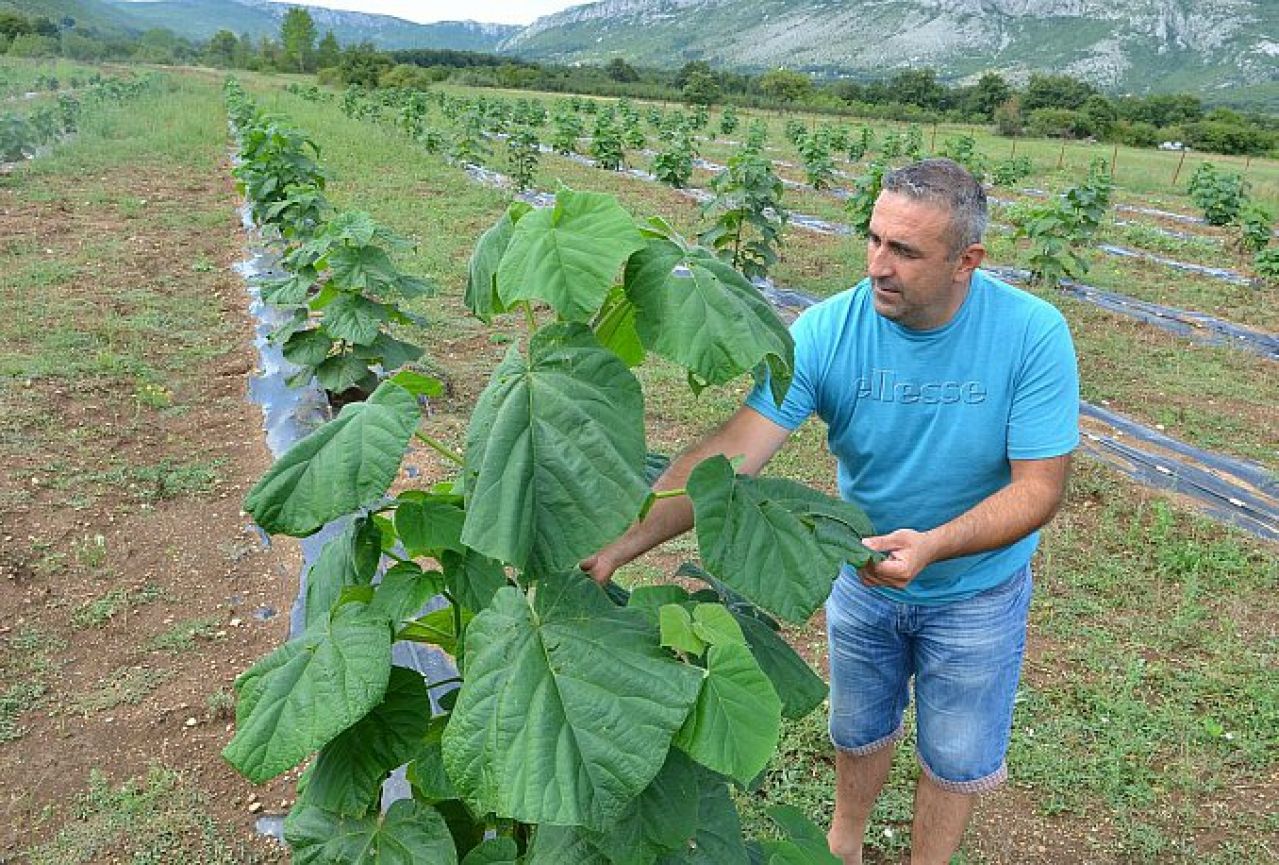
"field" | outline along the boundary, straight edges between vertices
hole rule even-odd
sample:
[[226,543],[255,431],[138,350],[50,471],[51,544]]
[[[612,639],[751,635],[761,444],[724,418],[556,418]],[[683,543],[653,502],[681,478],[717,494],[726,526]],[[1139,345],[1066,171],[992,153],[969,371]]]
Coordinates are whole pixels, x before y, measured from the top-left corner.
[[[0,178],[0,296],[10,305],[0,349],[0,571],[0,777],[5,777],[0,862],[283,862],[287,855],[253,829],[258,816],[289,811],[296,772],[259,787],[240,777],[219,755],[233,733],[235,676],[284,641],[302,559],[298,544],[278,534],[268,545],[243,510],[245,495],[271,464],[258,409],[244,398],[257,361],[244,281],[234,268],[252,243],[240,225],[220,74],[181,69],[132,99],[84,106],[78,131]],[[1030,644],[1009,759],[1011,783],[982,800],[960,857],[963,863],[1227,863],[1279,861],[1279,547],[1202,517],[1189,500],[1147,490],[1090,459],[1078,458],[1067,506],[1047,530],[1037,561]],[[399,301],[420,322],[400,325],[395,334],[427,349],[421,365],[444,384],[422,428],[442,450],[463,451],[468,419],[494,367],[526,331],[522,311],[482,325],[462,302],[471,250],[511,201],[510,190],[475,183],[461,167],[402,134],[392,109],[360,120],[340,110],[341,95],[313,100],[283,89],[301,79],[242,77],[251,97],[314,140],[334,205],[363,211],[413,244],[395,257],[400,270],[438,283],[438,294]],[[1080,354],[1084,397],[1198,447],[1279,469],[1279,403],[1273,359],[1184,339],[1046,288],[1034,288],[1066,313]],[[1117,157],[1115,203],[1194,215],[1184,187],[1199,158],[1191,153],[1173,185],[1180,154],[1018,140],[1033,172],[1000,199],[1041,200],[1025,188],[1057,192],[1081,180],[1093,156]],[[1276,333],[1279,289],[1188,275],[1148,260],[1109,257],[1091,250],[1088,284]],[[821,710],[782,725],[781,746],[758,787],[735,797],[748,836],[769,835],[768,806],[795,805],[820,826],[828,817],[834,769]],[[662,359],[641,366],[649,449],[673,454],[716,425],[741,400],[743,382],[691,395],[682,368]],[[532,186],[610,192],[637,218],[660,215],[687,238],[707,225],[696,202],[679,190],[549,153],[539,155]],[[1111,212],[1098,239],[1183,261],[1249,271],[1225,230],[1127,211]],[[857,281],[866,261],[860,240],[786,228],[776,283],[824,297]],[[877,863],[899,862],[907,849],[914,762],[903,748],[868,836]],[[831,491],[834,474],[821,429],[808,424],[777,458],[769,472]],[[664,582],[698,547],[684,537],[626,568],[617,581],[632,589]],[[426,444],[413,444],[395,490],[450,478],[455,467]],[[1279,163],[1213,158],[1220,166],[1246,172],[1254,199],[1279,206]],[[847,223],[840,201],[825,192],[787,188],[789,210]],[[822,614],[784,633],[812,666],[825,669]],[[794,117],[767,116],[769,157],[797,166],[802,162],[783,130]],[[1025,266],[1027,247],[996,228],[987,244],[996,263]],[[16,91],[42,73],[68,80],[77,69],[0,66]],[[725,163],[741,132],[699,143],[703,159]],[[456,100],[529,99],[531,94],[445,89]],[[976,132],[977,149],[1001,158],[1012,142]],[[509,174],[506,142],[490,140],[488,166]],[[428,124],[449,136],[456,125],[431,108]],[[647,169],[648,159],[629,147],[626,164]],[[935,144],[971,130],[939,128]],[[862,168],[842,158],[835,167],[855,176]],[[782,175],[802,182],[803,169],[780,166]],[[698,170],[690,184],[705,187],[712,175]]]

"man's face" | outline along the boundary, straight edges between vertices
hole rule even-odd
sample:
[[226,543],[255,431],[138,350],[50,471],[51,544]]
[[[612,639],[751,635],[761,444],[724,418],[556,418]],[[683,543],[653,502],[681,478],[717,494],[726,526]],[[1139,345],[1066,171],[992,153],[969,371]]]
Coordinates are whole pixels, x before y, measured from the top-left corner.
[[951,319],[966,297],[970,274],[984,256],[984,247],[974,243],[957,256],[951,254],[949,233],[950,213],[944,206],[913,200],[899,193],[883,192],[876,201],[870,222],[867,251],[868,273],[872,281],[874,307],[879,314],[910,329],[925,330],[940,327]]

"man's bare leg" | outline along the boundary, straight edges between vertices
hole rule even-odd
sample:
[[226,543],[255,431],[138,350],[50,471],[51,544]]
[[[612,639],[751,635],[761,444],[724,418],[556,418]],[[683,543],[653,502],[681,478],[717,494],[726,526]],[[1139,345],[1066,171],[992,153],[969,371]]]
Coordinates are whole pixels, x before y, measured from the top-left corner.
[[843,865],[861,865],[864,835],[868,816],[889,773],[895,748],[891,745],[866,755],[857,755],[837,750],[836,755],[837,778],[834,815],[828,837],[828,842],[831,852],[842,860]]
[[955,793],[942,789],[926,775],[921,775],[916,790],[912,831],[912,865],[947,865],[952,855],[958,848],[977,797],[976,794]]

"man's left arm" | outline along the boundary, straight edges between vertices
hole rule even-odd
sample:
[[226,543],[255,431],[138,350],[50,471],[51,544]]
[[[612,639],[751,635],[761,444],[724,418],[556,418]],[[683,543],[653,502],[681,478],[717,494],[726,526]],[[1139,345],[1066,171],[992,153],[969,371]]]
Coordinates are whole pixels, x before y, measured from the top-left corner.
[[864,584],[902,588],[932,562],[978,553],[1010,545],[1046,524],[1058,510],[1064,495],[1071,459],[1068,454],[1044,459],[1010,461],[1011,478],[1008,484],[954,519],[928,531],[905,529],[864,539],[866,547],[892,555],[879,563],[866,566],[861,572]]

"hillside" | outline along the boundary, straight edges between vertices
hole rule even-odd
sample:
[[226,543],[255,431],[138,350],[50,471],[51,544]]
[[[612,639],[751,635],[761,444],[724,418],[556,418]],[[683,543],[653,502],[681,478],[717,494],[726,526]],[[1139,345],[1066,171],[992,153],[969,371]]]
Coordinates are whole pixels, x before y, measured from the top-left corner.
[[995,69],[1018,81],[1035,72],[1064,72],[1114,90],[1207,90],[1279,81],[1279,3],[1267,0],[852,0],[605,0],[544,17],[505,41],[500,48],[529,58],[563,62],[603,62],[618,55],[643,65],[676,66],[696,58],[718,65],[756,70],[778,66],[872,77],[905,67],[931,66],[953,80]]
[[[343,44],[367,41],[386,50],[415,47],[451,48],[481,51],[493,51],[497,44],[520,29],[514,26],[483,24],[472,22],[444,22],[433,24],[418,24],[389,16],[335,10],[318,7],[306,7],[319,32],[332,30]],[[278,35],[281,21],[290,4],[259,0],[103,0],[106,4],[151,27],[164,27],[189,38],[206,39],[219,29],[228,29],[238,34],[246,32],[255,37]]]
[[[83,0],[0,0],[0,9],[10,8],[28,15],[45,15],[55,20],[71,16],[80,27],[90,27],[105,33],[139,32],[149,28],[165,28],[189,39],[205,40],[221,29],[257,37],[278,35],[282,18],[290,5],[262,0]],[[307,7],[320,33],[331,29],[343,44],[368,41],[385,50],[416,47],[482,51],[494,51],[498,43],[522,29],[516,26],[477,23],[472,21],[419,24],[388,16]]]

